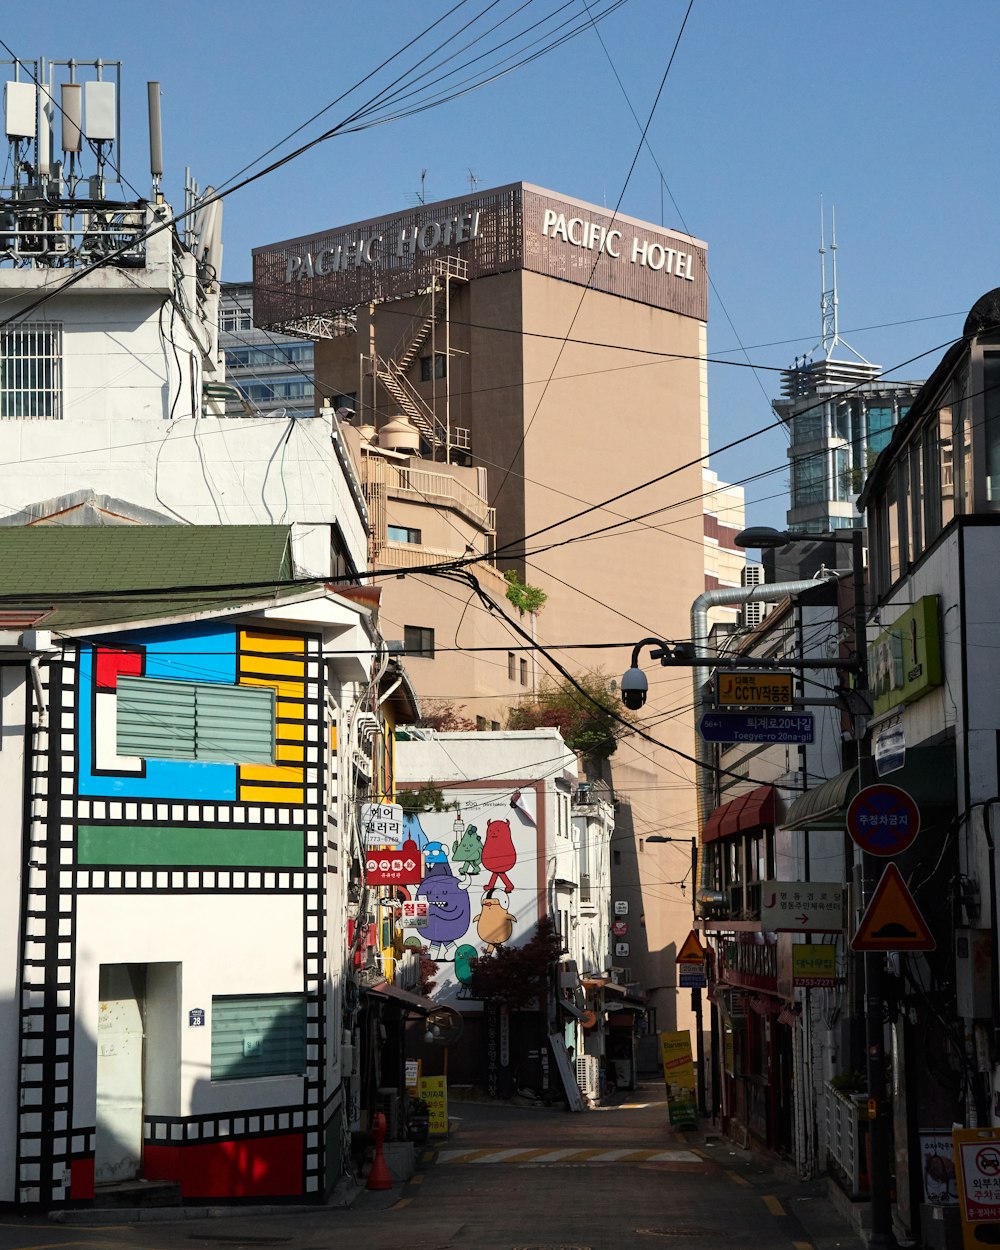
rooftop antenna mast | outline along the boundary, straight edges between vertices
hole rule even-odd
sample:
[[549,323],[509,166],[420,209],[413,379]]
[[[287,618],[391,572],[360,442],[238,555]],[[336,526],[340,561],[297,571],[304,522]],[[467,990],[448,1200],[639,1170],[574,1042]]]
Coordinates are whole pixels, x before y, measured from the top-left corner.
[[470,167],[468,170],[468,177],[470,189],[470,193],[474,194],[475,193],[480,180],[474,171]]
[[422,205],[426,203],[425,188],[426,177],[428,172],[426,168],[421,170],[420,179],[420,190],[416,194],[418,202]]
[[838,311],[835,220],[835,208],[832,209],[831,222],[831,243],[830,247],[832,266],[832,288],[827,286],[824,208],[822,196],[821,198],[820,243],[819,252],[821,260],[821,316],[822,332],[821,337],[823,352],[826,359],[830,359],[839,339],[838,326]]

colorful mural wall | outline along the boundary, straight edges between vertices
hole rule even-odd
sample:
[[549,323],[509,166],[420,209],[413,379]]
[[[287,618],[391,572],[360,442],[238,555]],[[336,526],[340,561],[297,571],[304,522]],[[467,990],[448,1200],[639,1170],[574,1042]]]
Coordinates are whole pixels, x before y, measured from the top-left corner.
[[403,839],[414,844],[424,857],[420,884],[410,887],[410,898],[427,903],[425,920],[403,920],[404,944],[421,947],[438,964],[433,997],[469,1010],[481,1007],[470,995],[473,960],[487,958],[504,944],[520,944],[533,936],[544,900],[544,850],[534,791],[450,791],[448,798],[459,806],[443,812],[405,813]]

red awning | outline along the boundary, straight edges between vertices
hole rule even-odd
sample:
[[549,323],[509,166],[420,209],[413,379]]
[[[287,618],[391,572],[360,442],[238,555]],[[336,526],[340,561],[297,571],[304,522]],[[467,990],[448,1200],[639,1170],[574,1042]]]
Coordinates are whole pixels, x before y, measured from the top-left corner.
[[763,785],[714,809],[705,822],[702,837],[704,842],[775,824],[775,791],[773,786]]

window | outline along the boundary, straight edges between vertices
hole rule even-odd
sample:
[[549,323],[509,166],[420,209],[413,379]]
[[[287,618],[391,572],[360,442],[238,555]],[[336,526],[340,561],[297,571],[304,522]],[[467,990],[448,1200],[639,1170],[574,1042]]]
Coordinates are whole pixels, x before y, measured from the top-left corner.
[[303,378],[288,378],[246,383],[240,382],[237,387],[247,399],[256,402],[279,401],[297,399],[311,399],[313,392],[313,383],[311,379]]
[[491,730],[494,732],[499,732],[501,728],[500,722],[494,720],[490,722],[491,726]]
[[[446,356],[442,353],[435,353],[434,360],[433,378],[442,379],[446,377]],[[431,355],[420,357],[420,378],[422,382],[428,382],[432,380],[431,361]]]
[[117,753],[147,758],[272,764],[274,760],[275,693],[271,689],[122,676],[118,678]]
[[823,437],[824,421],[824,413],[821,407],[815,406],[795,416],[792,428],[793,441],[796,445],[818,441]]
[[488,723],[485,717],[477,715],[476,720],[476,732],[486,732],[488,728]]
[[419,544],[422,542],[420,529],[409,527],[389,525],[387,533],[388,541],[402,543]]
[[306,1059],[306,1004],[303,994],[271,994],[263,995],[212,996],[211,1077],[213,1081],[232,1080],[274,1076],[299,1076],[304,1074]]
[[528,685],[528,661],[524,658],[520,658],[520,683],[523,687]]
[[259,346],[226,348],[224,353],[227,367],[245,368],[250,367],[271,367],[285,365],[313,366],[313,346],[310,342],[296,344],[266,344]]
[[508,668],[508,676],[509,680],[514,681],[516,678],[516,660],[517,658],[513,652],[508,652],[507,658]]
[[404,625],[404,651],[406,655],[433,659],[435,652],[434,630],[432,628]]
[[826,462],[825,453],[813,453],[792,460],[792,507],[812,503],[823,502],[826,498],[826,484],[825,480]]
[[253,329],[252,311],[243,308],[230,306],[222,308],[220,312],[220,330],[225,333],[231,333]]
[[54,323],[27,323],[9,327],[0,332],[0,418],[62,419],[62,326]]
[[868,447],[871,452],[878,454],[887,446],[891,436],[893,424],[893,412],[891,406],[870,406],[868,410]]

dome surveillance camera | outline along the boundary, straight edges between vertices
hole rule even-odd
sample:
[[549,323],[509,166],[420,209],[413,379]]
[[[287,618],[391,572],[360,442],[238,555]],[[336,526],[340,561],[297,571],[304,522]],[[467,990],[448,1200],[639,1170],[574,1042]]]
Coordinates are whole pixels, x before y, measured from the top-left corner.
[[631,710],[638,710],[646,703],[648,683],[645,673],[639,667],[631,667],[622,677],[620,686],[622,699],[625,706]]

